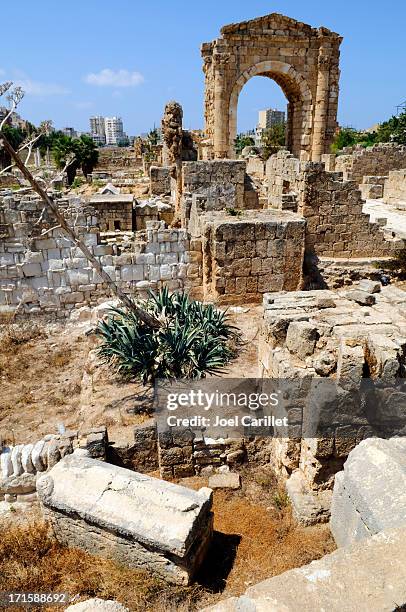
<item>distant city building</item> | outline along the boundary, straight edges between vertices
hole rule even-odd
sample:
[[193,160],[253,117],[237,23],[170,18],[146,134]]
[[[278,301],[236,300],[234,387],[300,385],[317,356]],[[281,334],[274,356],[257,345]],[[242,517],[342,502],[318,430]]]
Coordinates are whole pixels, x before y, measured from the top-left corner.
[[96,144],[102,146],[106,143],[105,120],[104,116],[94,116],[90,118],[90,132],[91,136]]
[[276,125],[281,124],[285,122],[285,112],[275,109],[270,108],[268,109],[260,110],[258,114],[258,123],[255,132],[255,143],[257,146],[261,144],[263,134],[265,130],[270,128]]
[[62,128],[61,132],[67,136],[72,138],[76,138],[77,137],[77,133],[75,129],[72,127],[66,127]]
[[128,144],[128,136],[124,132],[122,119],[119,117],[105,117],[105,126],[106,144],[118,146],[119,145]]

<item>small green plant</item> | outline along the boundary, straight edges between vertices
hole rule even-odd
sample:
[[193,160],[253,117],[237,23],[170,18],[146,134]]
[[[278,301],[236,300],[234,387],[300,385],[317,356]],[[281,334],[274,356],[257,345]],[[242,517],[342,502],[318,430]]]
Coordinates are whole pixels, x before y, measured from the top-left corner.
[[75,178],[71,186],[73,189],[78,188],[83,185],[83,179],[80,177],[75,177]]
[[92,182],[92,186],[96,187],[97,188],[103,187],[105,184],[105,182],[104,182],[99,179],[93,179]]
[[151,291],[148,299],[138,301],[140,307],[158,319],[161,324],[158,329],[154,329],[139,320],[134,313],[122,308],[113,308],[109,316],[97,325],[95,332],[102,342],[98,352],[104,363],[108,363],[121,375],[127,379],[136,379],[145,384],[152,382],[157,378],[173,379],[178,378],[200,379],[209,374],[221,374],[226,364],[236,356],[240,340],[240,335],[235,327],[229,324],[226,314],[210,305],[205,305],[200,302],[191,300],[186,293],[170,294],[166,286],[155,295]]
[[273,496],[273,501],[278,510],[282,510],[282,509],[287,507],[290,503],[289,497],[286,491],[282,490],[277,490]]
[[234,216],[238,216],[238,217],[242,215],[242,211],[238,209],[232,208],[234,207],[228,207],[230,208],[226,208],[226,211],[229,215]]

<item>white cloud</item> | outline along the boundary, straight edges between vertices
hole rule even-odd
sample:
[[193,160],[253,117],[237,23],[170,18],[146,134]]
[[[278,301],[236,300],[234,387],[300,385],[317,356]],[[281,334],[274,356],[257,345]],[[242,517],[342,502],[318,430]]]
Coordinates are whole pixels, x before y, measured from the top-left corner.
[[138,85],[144,81],[144,78],[142,74],[136,71],[132,72],[126,69],[122,69],[115,71],[106,67],[97,73],[90,73],[84,77],[84,81],[89,84],[99,86],[124,87],[133,87]]
[[41,96],[64,95],[70,93],[70,90],[65,87],[58,84],[51,83],[47,83],[33,80],[28,78],[24,78],[15,81],[14,84],[21,87],[26,94],[36,96]]

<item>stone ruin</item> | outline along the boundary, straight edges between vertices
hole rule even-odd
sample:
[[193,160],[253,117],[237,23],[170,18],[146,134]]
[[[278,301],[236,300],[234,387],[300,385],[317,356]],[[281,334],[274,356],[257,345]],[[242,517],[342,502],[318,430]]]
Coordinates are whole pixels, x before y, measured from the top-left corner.
[[[205,100],[206,140],[201,143],[197,161],[191,135],[182,130],[183,110],[176,101],[166,104],[162,125],[164,142],[161,161],[148,162],[150,200],[118,208],[61,197],[57,204],[107,272],[126,293],[145,297],[149,289],[189,290],[193,297],[222,304],[263,303],[263,317],[259,346],[259,363],[264,378],[295,380],[301,390],[313,379],[342,387],[342,397],[353,401],[366,378],[379,383],[388,395],[374,421],[356,403],[321,405],[332,416],[348,419],[358,414],[355,432],[334,420],[329,435],[311,435],[300,427],[313,421],[308,404],[289,406],[293,431],[289,437],[275,430],[271,436],[243,435],[237,438],[210,438],[181,427],[159,436],[154,422],[136,428],[129,449],[109,449],[105,431],[92,431],[84,441],[76,436],[54,436],[34,444],[2,449],[0,495],[10,501],[32,501],[37,486],[42,505],[60,541],[109,555],[135,567],[147,566],[168,581],[189,584],[209,544],[212,532],[211,495],[207,490],[193,492],[142,474],[158,467],[163,480],[225,472],[244,463],[271,465],[285,483],[297,521],[307,525],[330,520],[340,550],[314,563],[251,587],[244,596],[221,603],[212,610],[268,609],[305,592],[303,609],[314,610],[316,598],[329,604],[351,591],[354,606],[363,609],[354,584],[362,586],[379,609],[389,609],[388,601],[406,602],[405,581],[396,580],[405,555],[404,500],[395,487],[404,480],[404,450],[398,418],[405,415],[389,410],[393,380],[406,377],[406,293],[392,285],[382,287],[376,262],[394,261],[405,248],[404,236],[380,217],[374,221],[365,211],[365,199],[383,198],[382,204],[402,212],[406,206],[406,147],[391,145],[345,151],[336,157],[328,153],[336,128],[340,36],[324,28],[316,29],[283,16],[274,14],[222,28],[220,39],[202,46],[206,87]],[[0,191],[0,312],[20,316],[72,317],[105,301],[108,291],[78,250],[61,233],[39,199],[31,194]],[[238,97],[243,85],[254,75],[267,76],[279,84],[289,100],[287,147],[265,161],[252,154],[241,160],[232,159]],[[109,162],[123,185],[134,158],[143,155],[138,142],[133,155],[114,153],[111,160],[102,159],[103,180],[110,181]],[[392,580],[390,597],[365,581],[364,565]],[[129,230],[129,239],[106,239],[103,230]],[[383,547],[398,560],[392,571],[382,566]],[[113,450],[129,471],[103,462]],[[351,580],[344,575],[349,563],[354,570]]]
[[37,484],[38,495],[46,518],[50,523],[57,539],[63,544],[80,548],[93,554],[101,554],[127,566],[151,571],[169,582],[188,585],[204,557],[212,537],[212,491],[206,487],[196,491],[86,457],[79,456],[74,453],[58,462],[48,473],[40,478]]
[[218,39],[202,45],[201,51],[204,62],[205,84],[205,132],[209,142],[206,155],[215,158],[233,157],[233,145],[237,132],[237,107],[239,95],[247,80],[258,75],[273,79],[282,89],[288,101],[287,134],[287,145],[294,155],[302,160],[320,161],[321,155],[328,152],[337,126],[336,116],[337,112],[339,71],[339,48],[342,38],[324,27],[317,29],[288,17],[274,13],[269,15],[240,23],[224,26]]

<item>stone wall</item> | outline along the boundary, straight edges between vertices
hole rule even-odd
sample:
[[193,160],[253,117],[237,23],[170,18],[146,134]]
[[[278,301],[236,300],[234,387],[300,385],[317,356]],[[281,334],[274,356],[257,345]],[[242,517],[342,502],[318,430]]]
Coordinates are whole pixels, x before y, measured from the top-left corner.
[[119,194],[115,195],[105,194],[96,194],[90,198],[90,205],[95,208],[98,214],[100,232],[116,231],[114,230],[125,231],[133,231],[133,211],[134,197],[129,194]]
[[406,170],[404,167],[403,169],[390,171],[389,175],[384,184],[383,198],[385,202],[401,210],[406,210]]
[[254,175],[259,178],[265,178],[265,162],[261,157],[257,156],[249,156],[246,158],[247,168],[247,174]]
[[134,209],[136,230],[138,231],[146,229],[147,225],[150,221],[164,221],[168,226],[172,223],[174,214],[172,206],[168,203],[170,198],[166,198],[165,202],[156,196],[154,199],[146,200],[139,200]]
[[[328,519],[331,494],[335,473],[340,471],[349,452],[365,437],[401,435],[406,416],[400,395],[395,402],[393,386],[397,378],[404,376],[406,364],[404,350],[405,320],[402,313],[406,304],[406,292],[391,286],[380,288],[380,284],[372,281],[360,281],[358,288],[347,291],[307,291],[264,295],[264,321],[259,343],[259,365],[265,378],[288,379],[290,385],[298,385],[298,392],[313,381],[320,386],[320,397],[310,395],[310,402],[287,404],[290,426],[290,437],[286,438],[286,430],[270,440],[273,467],[280,475],[288,479],[287,486],[295,514],[304,523]],[[359,395],[366,378],[380,381],[383,387],[388,387],[382,396],[377,395],[373,406],[368,408]],[[317,422],[317,415],[322,415],[329,428],[329,436],[311,429]]]
[[170,167],[164,167],[152,166],[149,168],[150,184],[150,195],[166,195],[170,194],[171,190],[171,186]]
[[222,193],[227,196],[227,206],[233,208],[240,209],[244,209],[244,187],[246,167],[245,161],[241,160],[219,160],[215,161],[184,162],[182,165],[183,175],[183,193],[198,193],[205,196],[212,201],[211,210],[220,210],[226,207],[218,196]]
[[201,219],[203,238],[203,281],[205,298],[225,302],[234,302],[261,301],[263,292],[272,291],[291,291],[300,288],[302,277],[302,268],[304,249],[304,221],[292,213],[279,211],[245,211],[242,215],[234,216],[220,212],[207,214]]
[[367,148],[359,146],[343,150],[343,154],[336,156],[334,162],[334,169],[330,164],[330,169],[343,173],[344,180],[351,180],[358,184],[363,183],[363,177],[367,175],[372,176],[377,176],[388,175],[390,170],[396,170],[406,168],[406,146],[389,143],[380,143]]
[[322,163],[301,162],[286,151],[281,151],[269,158],[266,168],[269,194],[269,206],[281,209],[294,209],[306,219],[306,253],[325,257],[350,258],[394,256],[403,246],[403,241],[386,239],[380,225],[370,222],[368,216],[362,212],[363,202],[357,182],[342,179],[342,175],[337,172],[326,172]]
[[[33,195],[17,196],[3,194],[0,210],[0,231],[2,239],[0,246],[0,311],[5,312],[16,312],[20,314],[46,314],[55,317],[67,317],[75,306],[92,305],[105,300],[109,293],[107,288],[81,253],[61,232],[45,210],[40,200]],[[76,201],[60,200],[59,204],[63,209],[68,220],[85,243],[100,260],[106,272],[128,293],[138,293],[145,296],[147,289],[155,290],[165,285],[171,290],[190,289],[198,295],[202,282],[202,270],[198,260],[199,253],[190,250],[190,238],[184,229],[166,229],[164,222],[151,222],[145,231],[136,233],[133,241],[123,245],[100,244],[98,219],[95,210]],[[193,247],[199,249],[201,244],[195,241]]]
[[135,169],[137,162],[134,149],[127,147],[109,147],[103,148],[103,147],[99,149],[99,160],[96,169],[97,171],[117,169],[121,168],[126,169]]

